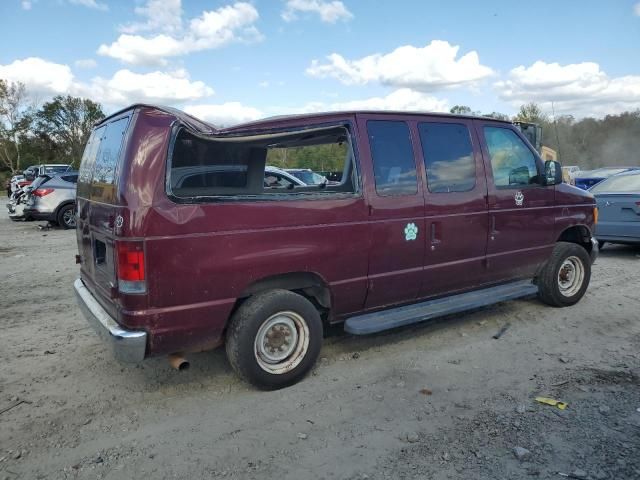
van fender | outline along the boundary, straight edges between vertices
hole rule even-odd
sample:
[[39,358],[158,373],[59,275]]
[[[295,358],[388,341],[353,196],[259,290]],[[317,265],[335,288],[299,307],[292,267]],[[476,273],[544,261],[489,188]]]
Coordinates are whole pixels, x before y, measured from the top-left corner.
[[[560,242],[566,242],[575,243],[582,246],[587,251],[591,258],[593,263],[598,252],[597,249],[597,243],[594,248],[594,245],[592,233],[588,226],[581,224],[567,226],[557,238],[555,243]],[[536,280],[540,273],[547,263],[545,260],[538,268],[535,275]]]

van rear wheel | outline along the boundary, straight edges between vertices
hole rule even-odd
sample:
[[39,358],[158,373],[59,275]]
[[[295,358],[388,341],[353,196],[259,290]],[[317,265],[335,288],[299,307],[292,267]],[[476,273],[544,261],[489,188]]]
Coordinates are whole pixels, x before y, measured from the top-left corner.
[[232,317],[226,338],[226,349],[228,358],[233,368],[243,379],[262,389],[279,389],[295,383],[305,376],[315,363],[319,355],[323,336],[320,315],[312,303],[301,295],[285,290],[272,290],[252,296],[241,305]]
[[580,245],[568,242],[558,242],[555,247],[550,257],[537,278],[538,290],[538,296],[543,302],[555,307],[564,307],[574,305],[583,297],[589,284],[591,272],[591,262],[588,252]]

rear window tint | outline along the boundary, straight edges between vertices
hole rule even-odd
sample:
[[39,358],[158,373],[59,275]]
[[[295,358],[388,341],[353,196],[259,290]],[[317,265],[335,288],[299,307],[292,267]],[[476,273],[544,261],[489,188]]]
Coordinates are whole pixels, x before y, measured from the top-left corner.
[[366,122],[374,168],[376,192],[381,196],[404,195],[417,194],[417,182],[416,167],[408,125],[401,121],[372,121]]
[[72,183],[77,183],[78,181],[78,175],[76,174],[74,175],[67,175],[61,176],[62,180]]
[[129,123],[129,117],[124,117],[109,123],[97,129],[92,133],[85,149],[80,169],[78,182],[80,185],[78,189],[78,196],[89,198],[105,202],[113,202],[115,198],[115,186],[117,166],[121,155],[124,139]]
[[462,192],[474,189],[476,178],[476,171],[470,134],[467,127],[463,124],[445,123],[420,123],[418,126],[427,174],[429,192],[436,193]]

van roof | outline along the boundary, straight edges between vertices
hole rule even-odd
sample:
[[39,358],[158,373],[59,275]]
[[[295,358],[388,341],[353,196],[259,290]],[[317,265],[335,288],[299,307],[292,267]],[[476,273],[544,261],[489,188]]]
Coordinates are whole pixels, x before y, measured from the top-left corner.
[[170,114],[199,131],[204,133],[223,132],[230,132],[263,127],[267,127],[273,124],[278,124],[293,120],[308,119],[327,119],[362,114],[419,116],[430,115],[439,117],[469,119],[491,120],[500,123],[511,124],[510,121],[481,116],[453,114],[438,112],[416,111],[376,110],[354,110],[332,111],[273,116],[258,120],[244,123],[225,128],[219,128],[212,124],[202,120],[176,108],[159,105],[138,103],[131,105],[108,116],[95,124],[97,126],[130,110],[138,108],[149,108],[159,110]]
[[380,110],[367,110],[362,109],[356,110],[331,111],[274,116],[250,122],[240,124],[227,128],[221,129],[221,131],[233,131],[266,126],[276,123],[286,122],[292,120],[297,120],[306,118],[313,119],[330,118],[344,116],[351,116],[361,114],[368,114],[396,116],[400,115],[407,116],[422,116],[426,115],[433,116],[450,118],[473,119],[491,120],[501,123],[511,124],[511,121],[497,119],[489,117],[485,117],[470,115],[462,115],[438,112],[418,111]]

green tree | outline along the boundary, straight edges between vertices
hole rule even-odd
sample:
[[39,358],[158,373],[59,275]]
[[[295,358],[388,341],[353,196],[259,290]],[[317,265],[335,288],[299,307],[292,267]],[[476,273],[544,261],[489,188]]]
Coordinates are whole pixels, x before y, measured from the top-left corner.
[[463,105],[455,105],[450,109],[450,113],[452,114],[463,115],[473,115],[474,113],[470,107]]
[[22,143],[30,130],[32,123],[32,118],[27,99],[26,89],[23,83],[15,82],[10,82],[0,79],[0,161],[3,167],[9,170],[13,174],[21,170]]
[[101,105],[91,100],[68,96],[56,96],[49,102],[45,103],[36,115],[38,136],[44,141],[49,141],[58,146],[61,160],[65,160],[77,168],[79,164],[84,148],[92,129],[93,125],[104,117]]
[[545,115],[537,104],[533,102],[530,102],[520,107],[519,111],[515,117],[516,122],[517,121],[541,124],[546,121],[548,121],[548,117]]
[[499,112],[495,112],[495,111],[488,114],[484,114],[483,116],[496,119],[501,120],[509,121],[510,119],[511,118],[507,115]]

